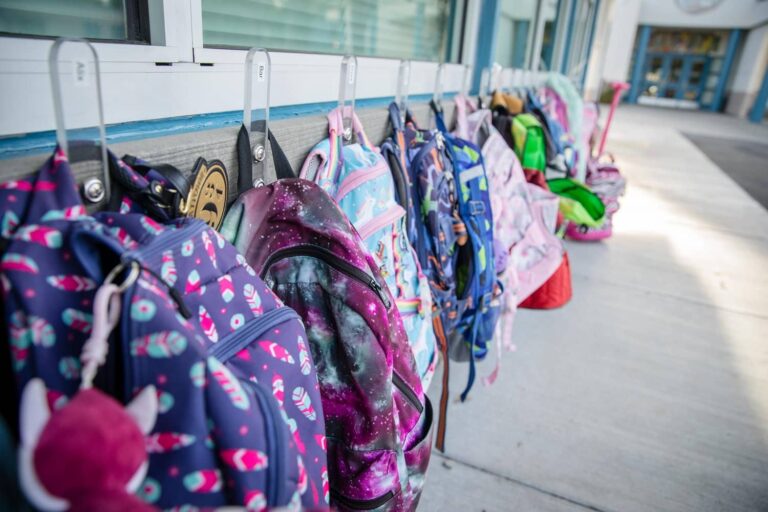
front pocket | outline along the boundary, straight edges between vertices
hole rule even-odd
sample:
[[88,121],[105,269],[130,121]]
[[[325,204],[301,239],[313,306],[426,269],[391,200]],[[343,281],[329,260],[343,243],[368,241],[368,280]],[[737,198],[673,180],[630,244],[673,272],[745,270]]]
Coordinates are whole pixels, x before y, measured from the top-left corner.
[[403,497],[403,503],[406,510],[415,510],[422,490],[431,455],[432,437],[433,413],[431,402],[427,399],[421,418],[409,436],[415,439],[406,441],[405,445],[407,448],[404,454],[408,475],[409,486],[408,491]]
[[387,509],[384,505],[394,503],[394,499],[401,491],[396,451],[392,450],[357,450],[328,437],[329,479],[333,486],[330,492],[332,506],[342,510],[362,510]]

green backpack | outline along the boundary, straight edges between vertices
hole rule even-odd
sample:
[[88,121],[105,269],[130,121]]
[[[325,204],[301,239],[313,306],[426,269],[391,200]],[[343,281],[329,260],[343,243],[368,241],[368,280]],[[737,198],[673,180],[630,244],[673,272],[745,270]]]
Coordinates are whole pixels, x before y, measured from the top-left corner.
[[560,211],[567,220],[579,225],[586,225],[590,227],[600,227],[604,221],[605,213],[605,206],[602,200],[584,184],[572,178],[559,178],[547,180],[551,191],[560,197]]
[[514,142],[514,149],[524,169],[534,169],[544,172],[546,168],[546,141],[543,128],[539,120],[533,114],[519,114],[514,117],[512,123],[512,134]]

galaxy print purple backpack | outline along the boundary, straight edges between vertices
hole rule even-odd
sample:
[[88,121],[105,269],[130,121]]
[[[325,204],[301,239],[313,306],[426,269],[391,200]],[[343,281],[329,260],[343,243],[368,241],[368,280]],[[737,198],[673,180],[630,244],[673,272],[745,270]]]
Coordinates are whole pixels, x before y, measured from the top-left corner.
[[[0,266],[4,330],[1,338],[12,369],[2,373],[6,391],[17,400],[30,378],[41,377],[49,391],[49,400],[55,409],[77,392],[81,379],[81,351],[94,326],[92,310],[96,292],[110,273],[125,284],[119,326],[112,331],[109,352],[94,385],[125,403],[149,384],[156,387],[159,406],[157,422],[145,441],[149,455],[148,475],[139,489],[140,498],[162,509],[195,510],[237,504],[254,511],[281,506],[327,508],[328,493],[323,412],[306,334],[296,312],[285,306],[265,285],[232,246],[201,221],[189,218],[159,221],[144,215],[137,202],[126,196],[119,211],[88,215],[81,201],[66,156],[58,150],[32,179],[0,183],[0,219],[2,240]],[[129,184],[132,191],[148,185],[144,178],[110,155],[113,180]]]
[[431,451],[432,409],[423,391],[399,312],[373,258],[348,220],[328,194],[312,182],[296,179],[283,179],[240,196],[225,220],[221,232],[239,248],[248,261],[286,304],[296,310],[304,320],[310,347],[316,365],[326,423],[331,505],[341,510],[414,510],[418,502]]

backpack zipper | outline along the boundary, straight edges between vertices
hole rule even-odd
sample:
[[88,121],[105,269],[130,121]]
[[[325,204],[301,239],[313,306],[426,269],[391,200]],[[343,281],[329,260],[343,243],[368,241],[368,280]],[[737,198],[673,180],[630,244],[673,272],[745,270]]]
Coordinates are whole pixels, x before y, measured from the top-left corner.
[[359,234],[362,240],[365,240],[373,234],[387,226],[392,224],[399,219],[405,216],[406,212],[404,208],[398,204],[394,204],[385,211],[379,214],[376,218],[357,228]]
[[273,396],[268,396],[263,388],[258,384],[246,379],[240,379],[242,383],[247,383],[252,389],[263,414],[265,425],[268,455],[267,478],[267,485],[266,494],[269,507],[281,506],[285,500],[281,499],[284,492],[284,487],[281,483],[286,481],[286,469],[282,463],[282,458],[277,453],[282,447],[287,446],[287,441],[284,437],[280,424],[275,419],[281,417],[278,410],[270,400],[274,400]]
[[371,290],[375,292],[385,306],[387,310],[391,307],[391,303],[384,292],[382,287],[374,277],[337,256],[325,248],[309,244],[300,244],[295,246],[278,250],[270,255],[264,264],[261,274],[261,278],[264,279],[271,265],[282,259],[300,256],[310,256],[321,260],[341,272],[367,285]]
[[416,394],[397,373],[393,370],[392,380],[394,385],[406,398],[417,410],[420,414],[423,411],[424,407],[419,401]]
[[385,174],[387,170],[386,162],[380,159],[376,163],[373,167],[357,170],[347,175],[341,183],[334,197],[335,201],[338,203],[350,192],[364,183],[375,179]]
[[218,343],[211,345],[208,351],[209,355],[214,357],[223,362],[226,362],[236,354],[245,348],[272,328],[291,319],[301,320],[298,314],[293,309],[286,307],[279,307],[268,312],[262,316],[251,321],[241,328],[223,337]]
[[[264,279],[271,265],[282,259],[299,256],[310,256],[321,260],[343,273],[365,284],[375,292],[382,301],[387,309],[391,308],[391,303],[381,287],[373,277],[342,259],[326,249],[318,246],[307,244],[299,244],[299,245],[279,250],[271,254],[264,264],[260,277]],[[420,413],[424,409],[417,395],[393,369],[392,383]]]
[[357,510],[371,510],[379,508],[395,497],[394,491],[389,491],[383,495],[373,499],[367,500],[358,500],[345,497],[337,491],[332,488],[330,492],[333,501],[337,502],[347,508]]

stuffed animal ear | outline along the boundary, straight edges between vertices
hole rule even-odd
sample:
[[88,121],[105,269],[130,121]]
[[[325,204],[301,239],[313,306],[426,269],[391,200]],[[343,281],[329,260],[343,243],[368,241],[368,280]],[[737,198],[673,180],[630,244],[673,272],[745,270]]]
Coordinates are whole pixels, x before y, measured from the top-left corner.
[[29,381],[22,394],[20,409],[20,432],[22,445],[33,447],[37,445],[38,440],[51,415],[47,400],[47,391],[44,382],[40,379],[35,378]]
[[144,388],[124,409],[134,420],[143,434],[149,434],[154,426],[158,411],[158,402],[156,390],[154,386],[151,385]]
[[69,508],[68,502],[48,493],[39,480],[35,472],[33,456],[41,434],[45,427],[51,415],[47,401],[45,384],[39,379],[32,379],[25,388],[22,394],[20,409],[20,424],[21,444],[18,463],[20,484],[28,499],[40,510],[53,511],[63,511]]

